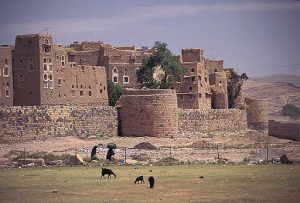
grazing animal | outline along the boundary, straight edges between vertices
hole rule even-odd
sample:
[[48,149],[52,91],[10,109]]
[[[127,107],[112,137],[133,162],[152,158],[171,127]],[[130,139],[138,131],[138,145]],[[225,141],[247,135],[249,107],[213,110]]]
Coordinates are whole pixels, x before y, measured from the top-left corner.
[[201,176],[198,178],[202,179],[205,177]]
[[153,176],[150,176],[148,179],[150,186],[150,188],[153,188],[154,186],[155,181]]
[[135,184],[138,183],[144,183],[144,179],[143,176],[139,176],[139,178],[138,176],[134,182]]
[[116,177],[116,175],[111,169],[103,168],[102,167],[101,177],[102,179],[102,177],[105,178],[105,174],[106,176],[107,174],[109,179],[111,175],[114,175],[115,179]]

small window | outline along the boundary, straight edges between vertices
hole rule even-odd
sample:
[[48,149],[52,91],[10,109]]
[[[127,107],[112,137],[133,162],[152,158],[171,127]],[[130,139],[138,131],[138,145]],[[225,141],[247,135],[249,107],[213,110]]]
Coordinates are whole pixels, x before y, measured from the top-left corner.
[[34,70],[34,64],[33,63],[29,63],[28,67],[28,71],[31,72]]
[[47,74],[43,74],[45,75],[43,77],[45,81],[49,79],[48,78]]
[[117,68],[113,68],[113,72],[112,70],[113,73],[118,73],[118,69]]
[[76,86],[72,85],[72,89],[73,88]]
[[54,85],[53,81],[48,81],[48,85],[50,89],[54,89]]
[[47,71],[47,64],[44,63],[43,66],[44,71]]
[[101,88],[100,90],[100,94],[103,92]]
[[137,76],[140,69],[138,68],[135,69],[135,73]]
[[50,63],[52,62],[50,57],[48,60],[49,64]]
[[75,90],[71,90],[71,96],[74,97],[75,95]]
[[191,73],[195,73],[195,69],[193,67],[191,70]]
[[58,81],[57,85],[58,83],[58,86],[61,86],[62,81],[59,77]]
[[83,96],[83,90],[80,90],[80,96]]
[[48,87],[48,81],[44,81],[44,88],[47,89]]
[[104,85],[103,89],[106,90],[106,87]]
[[48,64],[49,69],[47,70],[52,71],[53,71],[53,64]]
[[123,79],[123,83],[129,83],[129,77],[128,76],[124,76]]
[[5,65],[3,69],[3,77],[9,77],[9,66]]
[[60,99],[61,96],[59,92],[58,96]]
[[199,81],[201,82],[201,76],[198,76]]
[[203,97],[202,96],[200,92],[199,94],[199,98]]
[[47,63],[47,61],[45,57],[44,59],[44,63]]
[[9,60],[5,59],[5,65],[8,65],[8,61]]
[[7,81],[6,86],[9,87],[9,82],[8,83]]
[[215,69],[215,72],[217,72],[217,69]]
[[81,90],[83,87],[83,85],[80,85]]
[[118,83],[118,77],[116,76],[113,77],[113,82],[116,83]]
[[5,96],[8,97],[10,96],[9,91],[10,90],[5,90]]
[[91,89],[91,86],[89,84],[88,88]]
[[92,91],[89,91],[89,95],[91,98],[92,95]]
[[189,87],[189,91],[192,91],[192,87],[190,85]]
[[195,81],[195,76],[192,76],[191,80],[192,78],[192,81]]
[[63,68],[65,66],[65,62],[63,62],[65,61],[61,62]]
[[52,74],[49,74],[48,79],[51,81],[53,81],[53,77]]

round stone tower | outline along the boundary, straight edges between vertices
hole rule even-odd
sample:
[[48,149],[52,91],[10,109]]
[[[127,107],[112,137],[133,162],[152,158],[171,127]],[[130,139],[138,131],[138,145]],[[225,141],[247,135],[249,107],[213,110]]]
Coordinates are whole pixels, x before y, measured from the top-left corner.
[[122,96],[121,96],[117,105],[118,113],[119,125],[118,134],[121,136],[140,136],[163,137],[167,137],[178,133],[178,120],[177,97],[175,91],[168,89],[163,90],[159,89],[125,89]]
[[267,99],[257,99],[245,98],[245,102],[247,115],[247,123],[249,128],[256,129],[264,129],[268,127],[269,113],[269,104]]

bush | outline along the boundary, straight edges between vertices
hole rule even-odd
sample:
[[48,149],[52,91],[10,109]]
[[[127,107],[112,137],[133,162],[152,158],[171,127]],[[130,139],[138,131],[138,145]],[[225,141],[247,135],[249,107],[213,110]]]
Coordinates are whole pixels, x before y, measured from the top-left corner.
[[288,116],[293,119],[299,119],[300,117],[300,109],[294,105],[292,104],[288,104],[284,106],[283,107],[283,108],[281,112],[283,116]]

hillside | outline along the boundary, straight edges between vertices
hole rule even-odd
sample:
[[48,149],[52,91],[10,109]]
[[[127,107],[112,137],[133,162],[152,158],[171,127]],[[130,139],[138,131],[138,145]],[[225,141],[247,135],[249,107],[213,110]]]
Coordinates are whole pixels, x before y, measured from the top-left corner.
[[248,97],[260,99],[269,99],[270,105],[270,112],[273,113],[279,112],[285,104],[290,103],[296,105],[300,107],[300,76],[294,75],[284,75],[280,74],[282,75],[265,76],[249,78],[245,83],[243,87],[243,96]]

